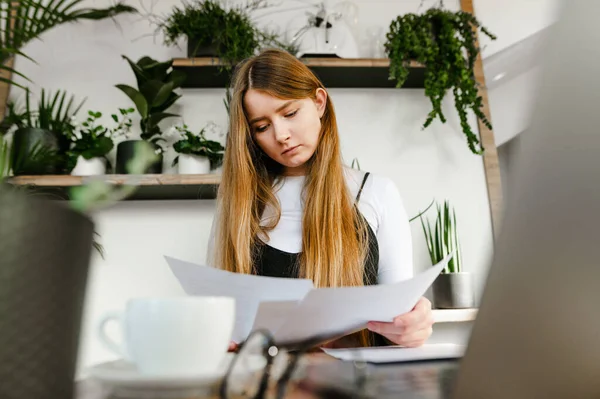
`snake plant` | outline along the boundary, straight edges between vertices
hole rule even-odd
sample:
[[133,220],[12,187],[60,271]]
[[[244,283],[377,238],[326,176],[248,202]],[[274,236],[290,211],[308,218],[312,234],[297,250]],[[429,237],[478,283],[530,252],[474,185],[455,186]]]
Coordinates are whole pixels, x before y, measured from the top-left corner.
[[449,254],[454,253],[443,272],[444,273],[458,273],[462,271],[461,260],[461,254],[457,230],[456,215],[454,209],[450,207],[449,202],[446,200],[442,206],[436,203],[437,215],[433,231],[428,219],[425,224],[422,217],[420,218],[432,264],[434,265],[440,262]]

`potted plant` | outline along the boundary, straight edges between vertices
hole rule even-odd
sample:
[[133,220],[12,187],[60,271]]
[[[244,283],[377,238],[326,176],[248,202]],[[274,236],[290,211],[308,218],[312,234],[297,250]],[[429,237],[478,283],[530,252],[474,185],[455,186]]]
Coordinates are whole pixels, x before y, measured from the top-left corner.
[[126,136],[132,124],[132,120],[127,115],[134,112],[133,108],[125,109],[120,107],[119,111],[123,120],[120,121],[116,114],[111,115],[113,119],[117,124],[116,128],[110,129],[97,122],[102,116],[102,112],[88,111],[88,118],[79,126],[74,126],[74,129],[70,136],[72,141],[71,147],[68,152],[69,166],[72,175],[83,176],[105,174],[107,169],[111,169],[107,156],[114,146],[114,139],[122,134]]
[[254,54],[256,50],[264,46],[280,46],[286,49],[286,46],[279,42],[276,35],[257,28],[251,18],[250,13],[255,10],[268,7],[264,1],[251,1],[244,5],[231,6],[226,9],[220,0],[196,0],[183,3],[181,7],[175,6],[172,12],[167,17],[159,19],[158,28],[164,33],[164,41],[166,45],[175,45],[181,37],[187,37],[187,57],[218,57],[229,68],[237,62]]
[[428,219],[426,223],[420,218],[432,264],[436,264],[453,252],[453,256],[432,285],[435,308],[474,308],[473,282],[471,273],[463,271],[460,246],[458,236],[455,211],[449,206],[449,201],[445,201],[443,207],[436,203],[437,215],[433,231]]
[[[0,362],[8,367],[0,367],[1,392],[18,393],[10,397],[41,397],[64,398],[73,398],[73,386],[84,302],[94,234],[94,223],[90,215],[96,208],[110,205],[125,197],[135,190],[134,186],[110,184],[96,180],[73,189],[70,202],[55,201],[28,194],[24,190],[12,189],[9,184],[0,184],[0,269],[2,273],[0,285],[0,342],[8,343],[0,346]],[[146,148],[140,148],[141,152],[132,164],[136,173],[144,169],[148,162],[152,162],[154,153]],[[5,138],[0,137],[0,149],[6,145]],[[4,168],[0,180],[6,176]],[[7,154],[5,150],[0,152],[0,156]]]
[[41,96],[36,109],[31,107],[30,92],[27,88],[25,99],[25,106],[18,109],[14,102],[8,103],[7,114],[0,129],[3,134],[14,128],[12,141],[11,166],[14,175],[33,175],[56,174],[64,173],[67,168],[66,154],[70,147],[69,132],[73,130],[72,121],[85,101],[74,107],[74,95],[66,102],[66,91],[58,91],[53,95],[42,89]]
[[[181,96],[173,91],[180,87],[185,79],[185,73],[171,69],[173,61],[159,62],[149,57],[142,57],[135,63],[124,55],[135,75],[138,89],[124,84],[115,85],[132,100],[141,118],[140,123],[141,139],[147,141],[154,146],[156,152],[159,156],[156,162],[150,166],[145,173],[158,174],[162,172],[163,154],[165,150],[163,137],[159,123],[166,118],[178,116],[177,114],[167,113],[166,110],[174,104]],[[132,157],[137,140],[126,140],[117,145],[116,173],[126,173],[127,169],[126,165]]]
[[397,87],[401,87],[408,78],[410,61],[416,61],[425,67],[425,93],[429,98],[433,108],[429,113],[422,128],[427,128],[437,116],[445,124],[446,119],[442,111],[442,102],[448,90],[452,90],[455,98],[455,105],[463,132],[466,136],[469,148],[474,154],[481,154],[483,149],[477,136],[472,130],[468,122],[467,113],[470,109],[489,129],[493,128],[482,110],[483,105],[482,98],[478,94],[474,70],[475,63],[479,50],[475,34],[478,28],[493,40],[497,39],[471,14],[462,11],[454,12],[432,7],[420,16],[412,13],[399,16],[392,21],[386,36],[385,49],[390,61],[389,70],[390,79],[396,80]]
[[180,139],[173,144],[173,149],[178,153],[173,162],[173,166],[178,165],[178,174],[205,174],[209,173],[211,169],[219,166],[222,163],[224,147],[219,142],[206,139],[204,127],[197,135],[188,130],[187,124],[177,125],[173,128],[180,134]]

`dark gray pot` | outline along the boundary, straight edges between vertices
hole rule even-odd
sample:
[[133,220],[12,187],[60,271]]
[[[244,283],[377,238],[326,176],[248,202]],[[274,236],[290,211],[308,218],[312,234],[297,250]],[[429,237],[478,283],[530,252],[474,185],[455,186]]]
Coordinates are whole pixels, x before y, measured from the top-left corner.
[[82,315],[94,229],[92,221],[81,214],[68,208],[65,202],[42,200],[0,186],[0,399],[72,398]]
[[472,308],[474,307],[473,277],[471,273],[464,272],[458,273],[444,273],[439,275],[432,285],[434,301],[434,308],[443,309]]
[[37,128],[21,128],[14,132],[12,148],[11,164],[14,175],[40,175],[57,174],[59,170],[58,160],[54,158],[50,160],[42,159],[35,161],[31,160],[28,156],[34,149],[42,147],[54,151],[59,151],[59,144],[56,136],[49,130]]
[[[127,168],[128,164],[135,156],[135,149],[138,142],[143,140],[128,140],[119,143],[117,146],[116,160],[115,173],[120,174],[127,174],[129,173]],[[163,170],[163,157],[161,153],[157,160],[149,166],[145,173],[148,174],[161,174]]]
[[187,54],[188,58],[199,57],[217,57],[218,53],[218,50],[216,45],[212,43],[206,44],[208,43],[200,43],[197,39],[192,37],[193,38],[188,38],[187,47]]

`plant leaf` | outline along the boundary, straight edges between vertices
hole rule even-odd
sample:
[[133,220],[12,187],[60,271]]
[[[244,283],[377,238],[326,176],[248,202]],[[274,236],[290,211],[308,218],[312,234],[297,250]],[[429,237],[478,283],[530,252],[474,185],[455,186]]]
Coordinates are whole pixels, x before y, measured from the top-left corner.
[[173,82],[173,88],[179,88],[184,83],[187,78],[187,74],[181,71],[175,70],[174,70],[170,73],[169,77],[169,81]]
[[150,116],[150,123],[156,125],[161,121],[166,118],[171,117],[178,117],[179,115],[171,113],[159,112],[160,113],[155,113],[151,115]]
[[164,103],[166,102],[173,90],[174,85],[173,82],[168,82],[166,83],[161,85],[158,92],[157,92],[156,96],[152,101],[151,106],[154,107],[159,107]]
[[171,92],[168,99],[163,103],[159,106],[154,108],[152,112],[163,112],[165,111],[173,105],[181,96],[182,95],[172,92]]
[[435,200],[433,198],[431,202],[426,208],[426,209],[421,212],[415,216],[410,219],[409,218],[409,223],[415,220],[415,219],[419,218],[427,212],[431,207],[434,203]]
[[128,63],[133,71],[136,78],[137,86],[140,87],[147,81],[151,79],[150,78],[146,73],[141,66],[135,63],[125,55],[122,55],[122,59],[123,57]]
[[455,248],[455,256],[457,268],[457,272],[461,272],[462,270],[462,264],[458,234],[456,219],[456,214],[454,210],[453,213],[454,224],[453,228],[454,232]]
[[119,84],[115,86],[123,91],[134,103],[136,107],[142,118],[146,118],[148,114],[148,103],[144,97],[139,91],[132,87],[127,85]]

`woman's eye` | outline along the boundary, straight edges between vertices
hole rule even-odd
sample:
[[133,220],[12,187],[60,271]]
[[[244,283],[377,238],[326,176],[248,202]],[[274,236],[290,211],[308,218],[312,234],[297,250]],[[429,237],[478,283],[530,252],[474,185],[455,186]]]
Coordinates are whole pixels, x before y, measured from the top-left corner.
[[297,114],[298,110],[296,110],[294,111],[289,113],[284,116],[287,117],[287,118],[295,116]]
[[268,125],[263,125],[265,126],[260,126],[255,128],[255,131],[258,132],[262,132],[266,131],[266,130],[268,127]]

